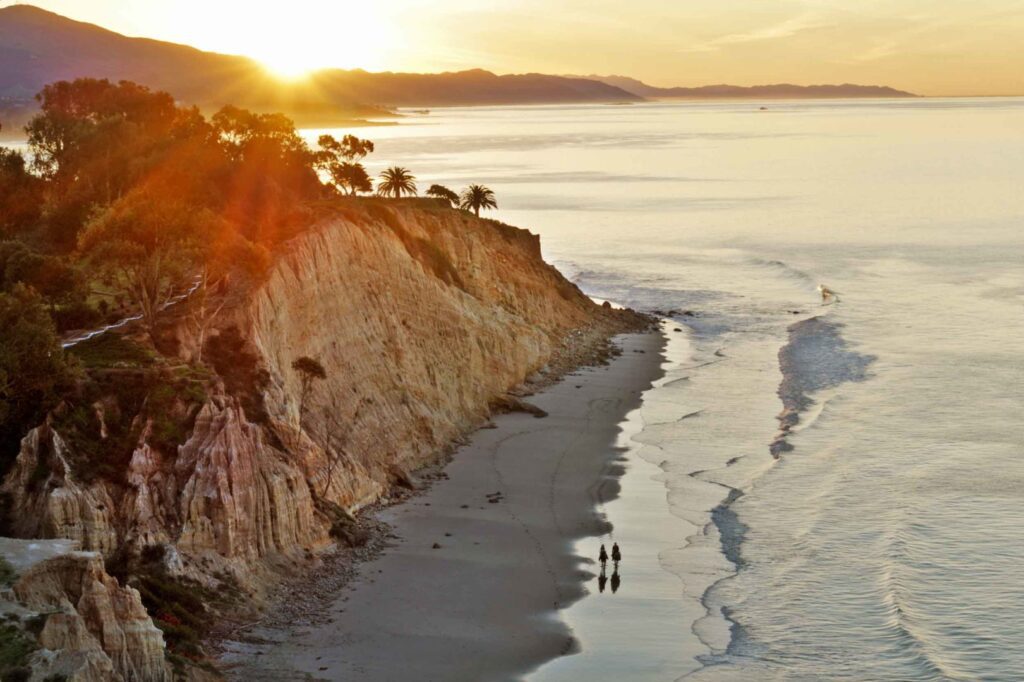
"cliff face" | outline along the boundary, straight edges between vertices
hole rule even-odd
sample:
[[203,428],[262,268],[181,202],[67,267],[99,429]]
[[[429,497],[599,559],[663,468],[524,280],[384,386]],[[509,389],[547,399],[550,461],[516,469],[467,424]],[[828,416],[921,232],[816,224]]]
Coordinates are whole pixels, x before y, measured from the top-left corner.
[[[360,202],[336,209],[316,227],[289,242],[259,285],[242,292],[229,290],[200,335],[192,315],[183,315],[173,329],[180,362],[210,369],[203,400],[178,448],[153,437],[155,415],[140,413],[132,422],[137,441],[119,475],[85,476],[75,449],[83,434],[62,435],[59,417],[31,431],[0,490],[8,500],[8,526],[18,537],[67,538],[98,554],[77,555],[58,572],[79,571],[93,587],[67,593],[82,580],[61,580],[67,602],[81,618],[46,640],[77,649],[91,632],[117,671],[149,670],[130,679],[160,679],[155,642],[136,600],[121,594],[99,610],[96,593],[113,595],[117,582],[102,575],[101,555],[110,560],[147,556],[147,548],[158,548],[160,576],[181,576],[218,591],[234,580],[249,594],[258,594],[279,569],[292,569],[329,541],[331,529],[443,451],[452,440],[486,420],[493,405],[569,345],[597,341],[638,322],[635,315],[596,306],[541,259],[539,238],[527,232],[424,203]],[[307,381],[292,365],[303,356],[319,362],[325,376]],[[100,452],[111,439],[101,409],[105,398],[94,404],[100,425],[93,436]],[[118,633],[99,612],[112,610],[134,624]],[[40,590],[25,587],[19,596],[41,602]],[[117,641],[134,653],[122,655],[105,645]],[[60,601],[54,586],[45,598]]]
[[[300,462],[316,493],[348,508],[357,507],[376,498],[390,483],[396,468],[409,469],[422,464],[450,440],[487,417],[489,403],[546,363],[568,332],[593,320],[599,309],[541,259],[539,238],[526,232],[475,219],[453,211],[412,211],[381,208],[367,220],[336,219],[297,241],[235,321],[269,373],[264,403],[274,432]],[[302,376],[292,368],[293,360],[305,356],[319,360],[328,378],[313,383],[303,401]]]

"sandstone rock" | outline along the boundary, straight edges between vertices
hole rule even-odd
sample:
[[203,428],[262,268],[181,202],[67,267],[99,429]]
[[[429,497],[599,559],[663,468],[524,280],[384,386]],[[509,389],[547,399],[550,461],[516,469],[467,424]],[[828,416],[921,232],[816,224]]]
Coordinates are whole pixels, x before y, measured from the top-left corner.
[[0,492],[9,495],[11,528],[21,537],[64,538],[76,541],[83,549],[110,554],[118,546],[118,535],[114,523],[115,505],[103,483],[87,485],[77,480],[71,472],[67,458],[68,446],[58,433],[47,423],[30,431],[22,441],[20,452],[12,469],[0,487]]
[[182,527],[177,542],[180,550],[197,555],[212,552],[224,557],[252,562],[271,553],[289,553],[326,541],[326,528],[316,519],[311,495],[302,471],[287,460],[286,455],[267,444],[259,427],[248,422],[236,399],[222,398],[205,404],[197,417],[193,435],[181,448],[175,467],[180,476],[187,477],[182,487],[179,505]]
[[25,571],[14,585],[14,594],[26,607],[48,615],[38,640],[50,654],[41,656],[36,664],[48,674],[63,673],[76,680],[141,680],[159,682],[171,680],[171,670],[166,661],[162,633],[153,625],[135,589],[121,586],[104,571],[102,555],[92,552],[74,552],[42,561]]
[[[219,324],[236,326],[270,374],[265,398],[273,429],[289,453],[300,459],[315,491],[352,510],[373,501],[387,490],[392,465],[412,470],[432,459],[448,442],[486,420],[489,403],[545,365],[568,332],[590,322],[601,309],[541,259],[538,238],[527,232],[450,213],[383,207],[365,223],[336,219],[294,239],[250,301]],[[301,355],[318,359],[328,374],[305,399],[301,437],[298,433],[301,382],[291,363]]]

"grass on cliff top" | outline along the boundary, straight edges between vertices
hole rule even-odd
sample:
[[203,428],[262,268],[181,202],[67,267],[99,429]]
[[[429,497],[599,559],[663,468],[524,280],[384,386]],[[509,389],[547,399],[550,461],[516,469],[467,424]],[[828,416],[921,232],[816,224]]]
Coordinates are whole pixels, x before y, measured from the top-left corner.
[[157,359],[156,353],[136,342],[119,334],[108,332],[72,347],[69,352],[80,360],[84,367],[92,369],[129,368],[142,368],[151,366]]

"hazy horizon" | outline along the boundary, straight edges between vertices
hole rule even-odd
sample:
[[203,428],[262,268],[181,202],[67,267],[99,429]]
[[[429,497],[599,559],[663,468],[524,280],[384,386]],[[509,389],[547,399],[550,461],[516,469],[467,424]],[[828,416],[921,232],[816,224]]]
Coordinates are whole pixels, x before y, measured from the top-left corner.
[[770,7],[748,0],[726,8],[706,2],[666,9],[647,0],[626,7],[606,1],[566,0],[555,10],[535,0],[503,0],[485,11],[465,0],[428,3],[423,0],[396,0],[385,7],[301,0],[239,13],[225,0],[185,0],[170,6],[127,0],[93,0],[86,6],[76,0],[40,0],[18,3],[0,1],[0,6],[32,5],[128,35],[188,44],[204,50],[254,57],[282,75],[296,75],[322,68],[360,68],[372,71],[437,72],[481,68],[501,73],[599,74],[629,76],[660,87],[729,83],[734,85],[851,83],[888,86],[928,96],[1024,96],[1024,53],[1015,48],[1024,32],[1024,0],[983,0],[970,4],[908,0],[858,2],[835,0],[813,6],[803,0],[784,0]]

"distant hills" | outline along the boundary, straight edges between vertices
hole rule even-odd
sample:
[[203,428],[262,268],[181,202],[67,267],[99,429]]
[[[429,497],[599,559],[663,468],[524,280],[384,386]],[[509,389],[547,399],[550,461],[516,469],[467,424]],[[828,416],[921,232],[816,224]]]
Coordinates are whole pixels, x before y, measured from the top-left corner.
[[281,110],[303,121],[386,115],[389,108],[401,107],[639,101],[641,97],[600,81],[536,74],[500,76],[481,70],[436,74],[374,73],[358,70],[323,70],[304,81],[291,83],[272,78],[258,62],[247,58],[206,52],[187,46],[141,38],[127,37],[92,24],[82,23],[26,4],[0,9],[0,106],[9,113],[30,107],[32,98],[46,83],[84,76],[131,80],[172,93],[179,100],[211,109],[229,103],[258,110]]
[[663,88],[649,85],[639,80],[623,76],[601,76],[592,75],[582,77],[598,81],[614,86],[641,97],[648,98],[691,98],[695,99],[748,98],[770,99],[777,98],[868,98],[891,97],[917,97],[911,93],[884,86],[846,84],[836,85],[816,85],[804,86],[789,84],[776,84],[745,87],[721,84],[696,87],[679,87]]
[[128,37],[94,25],[80,22],[28,5],[16,5],[0,9],[0,119],[10,131],[34,111],[33,96],[48,82],[85,76],[134,81],[172,93],[180,101],[211,109],[230,103],[260,111],[283,111],[305,125],[351,122],[356,119],[388,117],[395,107],[422,107],[566,103],[619,103],[666,97],[714,98],[729,97],[908,97],[912,94],[881,86],[835,85],[808,86],[770,85],[747,88],[721,85],[692,88],[657,88],[631,78],[616,76],[557,76],[540,74],[498,75],[480,69],[439,74],[373,73],[360,70],[323,70],[302,81],[287,82],[274,78],[257,62],[249,58],[201,51],[192,47],[142,38]]

